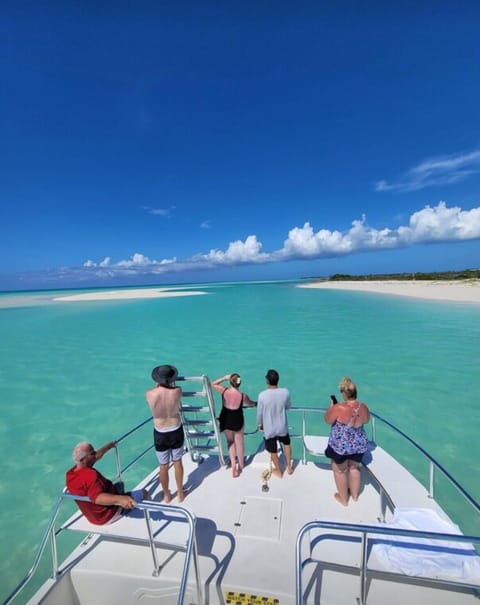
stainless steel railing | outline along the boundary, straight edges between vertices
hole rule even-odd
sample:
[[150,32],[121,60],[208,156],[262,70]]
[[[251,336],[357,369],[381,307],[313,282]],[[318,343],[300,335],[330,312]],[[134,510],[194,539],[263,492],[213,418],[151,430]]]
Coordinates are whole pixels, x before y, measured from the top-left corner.
[[[440,472],[463,498],[467,501],[476,513],[480,513],[480,505],[437,460],[412,439],[391,423],[376,414],[372,413],[371,429],[372,433],[372,441],[376,442],[377,434],[377,423],[384,425],[408,442],[428,461],[430,468],[430,480],[429,493],[433,498],[435,473]],[[38,548],[34,557],[33,564],[23,579],[5,601],[3,605],[11,603],[31,579],[37,570],[41,558],[49,542],[51,546],[52,558],[53,578],[58,577],[58,567],[56,537],[63,529],[55,529],[58,516],[63,502],[67,499],[72,499],[72,496],[64,492],[59,497],[54,507]],[[133,457],[125,466],[121,468],[119,446],[121,444],[151,421],[150,416],[119,437],[116,441],[117,445],[114,450],[118,481],[122,479],[122,475],[141,460],[145,455],[153,449],[152,444]],[[300,415],[301,424],[300,433],[292,436],[303,440],[307,432],[306,414],[324,414],[325,408],[293,407],[289,412],[293,417]],[[145,502],[138,507],[147,510],[160,510],[168,512],[172,510],[171,504],[166,508],[159,504],[151,502]],[[192,556],[195,562],[196,542],[187,548],[188,557]],[[211,409],[213,405],[213,397],[210,389],[206,388],[207,396]],[[470,540],[480,542],[480,538],[470,538]],[[182,592],[177,603],[181,604]],[[256,428],[251,434],[259,432]],[[376,526],[375,532],[381,534]],[[191,380],[198,379],[191,376]],[[367,532],[373,531],[370,527]],[[194,531],[191,533],[194,540]],[[198,568],[195,572],[198,576]],[[202,376],[201,380],[207,378]],[[78,497],[74,499],[82,499]]]
[[[296,605],[301,605],[306,602],[303,585],[303,571],[308,564],[320,564],[348,573],[354,573],[359,575],[359,605],[366,605],[367,599],[367,581],[369,576],[374,574],[379,577],[394,580],[405,579],[405,575],[395,572],[368,569],[368,556],[370,544],[380,536],[386,536],[391,539],[402,537],[406,537],[413,542],[423,539],[435,541],[445,541],[471,545],[473,543],[480,544],[480,536],[466,536],[462,534],[450,534],[421,531],[405,530],[397,528],[324,521],[313,521],[303,526],[298,533],[296,544]],[[322,560],[311,555],[311,540],[309,544],[309,556],[304,556],[305,547],[304,542],[307,535],[310,541],[312,532],[318,530],[328,530],[328,540],[345,541],[345,532],[348,532],[348,540],[356,543],[360,542],[361,553],[359,566],[346,565]],[[445,587],[451,590],[456,588],[471,589],[477,597],[480,593],[480,584],[465,581],[415,576],[416,580]],[[321,533],[316,536],[317,542],[321,537]],[[358,536],[351,536],[352,532]],[[332,531],[338,532],[335,536]],[[476,553],[472,555],[479,557]]]
[[420,445],[397,427],[385,419],[376,414],[371,413],[372,421],[372,427],[371,425],[372,435],[371,440],[376,443],[377,439],[377,423],[381,423],[386,426],[400,436],[417,450],[429,463],[429,486],[428,491],[431,498],[435,498],[435,472],[440,472],[474,509],[478,513],[480,513],[480,505],[458,482],[443,466]]
[[[183,397],[185,398],[196,397],[205,398],[207,404],[208,412],[199,410],[199,414],[185,408],[182,409],[182,417],[185,427],[185,438],[189,452],[194,461],[200,461],[202,457],[202,452],[212,452],[216,449],[220,463],[223,467],[226,463],[218,425],[216,419],[215,403],[209,378],[205,375],[199,376],[188,376],[178,377],[177,380],[201,382],[202,388],[200,391],[184,392]],[[207,436],[203,437],[201,432],[192,437],[188,428],[189,421],[193,426],[197,422],[201,424],[204,430],[207,429]],[[207,443],[200,444],[199,440],[206,437]],[[192,412],[194,416],[193,420],[189,417]]]
[[[137,508],[143,510],[149,538],[148,542],[151,550],[154,566],[154,575],[158,575],[160,569],[150,521],[150,512],[159,511],[165,515],[170,516],[174,513],[186,518],[189,528],[188,540],[185,548],[186,558],[178,596],[177,605],[183,605],[190,562],[193,558],[194,564],[198,602],[203,603],[198,561],[198,552],[195,531],[195,518],[190,512],[183,508],[174,506],[170,504],[164,505],[151,501],[143,501],[136,504]],[[49,542],[50,542],[52,562],[52,577],[55,579],[59,577],[59,570],[57,550],[57,536],[66,529],[61,527],[56,529],[57,520],[63,503],[68,500],[77,500],[90,501],[88,497],[73,496],[64,489],[53,509],[30,568],[16,587],[1,605],[9,605],[19,594],[31,580],[38,568],[41,559]],[[121,468],[118,445],[151,421],[151,416],[125,433],[116,440],[115,455],[118,480],[122,480],[123,473],[144,457],[153,447],[153,445],[147,448],[133,458],[125,467]]]
[[[480,512],[480,505],[463,487],[439,462],[420,445],[392,423],[375,413],[371,413],[371,424],[366,426],[366,430],[371,432],[370,439],[372,443],[377,444],[377,423],[386,427],[411,445],[427,462],[429,466],[429,484],[427,488],[430,498],[435,498],[435,478],[437,472],[442,474],[455,489],[457,493],[463,497],[478,515]],[[297,436],[303,438],[308,434],[306,416],[308,414],[324,414],[327,408],[318,408],[294,407],[288,412],[298,413],[301,417],[301,434]],[[306,452],[304,444],[303,447],[303,458],[306,459]]]

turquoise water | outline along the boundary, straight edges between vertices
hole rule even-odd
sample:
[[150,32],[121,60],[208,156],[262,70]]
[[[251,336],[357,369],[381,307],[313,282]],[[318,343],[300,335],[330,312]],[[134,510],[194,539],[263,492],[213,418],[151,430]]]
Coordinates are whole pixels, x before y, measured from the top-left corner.
[[[70,464],[71,447],[85,438],[98,446],[122,434],[131,425],[149,416],[143,393],[151,386],[150,369],[160,363],[173,363],[183,375],[207,374],[212,379],[234,370],[242,375],[244,389],[253,399],[264,386],[265,371],[272,366],[280,371],[281,385],[290,388],[293,405],[324,407],[342,375],[350,375],[359,385],[359,396],[370,408],[408,433],[443,464],[478,501],[480,494],[478,459],[480,453],[478,397],[480,390],[480,306],[427,301],[360,293],[296,288],[291,282],[236,284],[208,284],[194,287],[207,293],[203,296],[100,302],[51,303],[52,293],[21,294],[12,304],[12,294],[0,294],[0,431],[2,442],[0,495],[3,507],[0,519],[0,597],[4,598],[31,564],[34,552]],[[248,411],[247,429],[255,426],[255,415]]]

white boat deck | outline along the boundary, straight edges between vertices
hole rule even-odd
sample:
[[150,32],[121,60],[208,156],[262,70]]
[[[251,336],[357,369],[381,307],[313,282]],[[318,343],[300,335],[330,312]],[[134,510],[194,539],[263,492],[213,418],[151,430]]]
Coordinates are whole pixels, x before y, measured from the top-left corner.
[[[208,458],[199,466],[184,456],[185,484],[190,491],[181,506],[174,497],[171,505],[185,507],[196,516],[200,571],[205,603],[276,603],[290,605],[295,604],[295,545],[298,532],[307,523],[316,519],[370,525],[378,522],[381,514],[380,496],[371,474],[363,470],[363,490],[358,501],[343,507],[333,497],[335,489],[330,463],[325,459],[305,464],[296,461],[294,473],[279,479],[272,476],[268,482],[269,492],[262,491],[262,472],[268,469],[268,454],[262,451],[250,460],[239,478],[233,479],[230,469],[220,468],[216,458]],[[94,605],[153,604],[161,601],[163,605],[177,602],[178,587],[185,558],[181,550],[185,545],[187,533],[186,523],[166,523],[164,515],[152,513],[154,533],[161,565],[159,577],[152,577],[153,565],[149,545],[138,542],[147,538],[146,524],[139,510],[113,524],[101,527],[90,525],[80,514],[71,520],[71,528],[99,535],[84,541],[68,560],[68,565],[75,564],[65,581],[75,594],[76,601],[48,598],[48,605],[82,604]],[[429,587],[421,588],[415,583],[401,583],[383,580],[370,580],[367,602],[372,605],[415,605],[431,601],[441,605],[478,605],[479,600],[467,592],[450,592]],[[326,571],[313,562],[305,571],[308,603],[324,603],[328,605],[356,604],[360,593],[359,573],[342,574],[337,570]],[[404,495],[409,505],[421,508],[439,508],[419,483],[382,450],[378,449],[372,473],[382,473],[394,484],[398,481],[398,496]],[[328,561],[359,566],[361,554],[359,542],[328,540]],[[162,496],[156,468],[138,487],[147,487],[154,501],[161,502]],[[197,603],[194,570],[191,564],[186,603]],[[312,550],[312,556],[323,558],[322,550],[327,540]]]

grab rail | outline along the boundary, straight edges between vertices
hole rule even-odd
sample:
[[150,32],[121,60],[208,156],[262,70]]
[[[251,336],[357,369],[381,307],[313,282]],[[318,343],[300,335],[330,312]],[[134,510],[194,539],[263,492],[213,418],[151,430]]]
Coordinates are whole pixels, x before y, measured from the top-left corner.
[[480,505],[458,482],[441,464],[420,445],[397,427],[377,414],[371,412],[372,420],[372,441],[376,443],[376,422],[379,421],[390,428],[417,449],[423,456],[429,460],[430,467],[429,496],[433,499],[435,495],[434,482],[436,469],[442,473],[456,489],[473,507],[477,513],[480,512]]
[[[478,513],[480,513],[480,505],[439,462],[420,445],[400,429],[387,420],[375,413],[371,412],[371,442],[377,443],[377,421],[388,427],[409,443],[428,460],[429,466],[429,483],[428,492],[430,497],[434,498],[435,493],[434,484],[436,471],[440,472],[474,509]],[[290,411],[300,413],[302,421],[302,440],[306,434],[306,414],[314,413],[323,415],[327,408],[292,407]],[[304,442],[303,445],[303,460],[306,460],[306,450]]]
[[[201,604],[201,584],[199,575],[198,554],[195,531],[195,518],[190,512],[183,508],[174,506],[170,504],[164,505],[151,501],[143,501],[136,504],[136,508],[144,510],[150,546],[154,563],[154,575],[158,575],[159,566],[150,523],[149,511],[160,511],[166,513],[176,512],[186,517],[190,528],[186,549],[186,561],[177,603],[179,605],[183,604],[190,561],[193,555],[198,597]],[[65,500],[91,501],[88,497],[76,496],[68,493],[65,487],[53,509],[46,528],[43,533],[31,567],[16,587],[2,603],[2,605],[9,605],[33,578],[49,540],[51,545],[52,565],[52,576],[55,580],[59,576],[56,537],[64,530],[63,528],[55,529],[55,525],[62,505]],[[144,450],[124,467],[120,468],[120,458],[117,445],[136,432],[151,421],[151,416],[119,437],[115,442],[115,455],[118,479],[122,481],[122,475],[152,449],[153,445]]]
[[[360,605],[366,605],[368,570],[367,566],[369,537],[370,534],[398,537],[407,537],[413,539],[447,540],[462,543],[480,543],[480,536],[466,536],[462,534],[451,534],[409,530],[396,528],[326,521],[312,521],[302,527],[297,536],[295,557],[296,563],[296,604],[300,605],[304,602],[302,572],[309,563],[319,563],[321,560],[310,557],[302,558],[302,550],[304,538],[307,532],[317,529],[325,529],[343,532],[356,532],[361,534],[361,562],[359,566],[344,565],[336,563],[329,564],[350,571],[359,571],[360,587],[360,594],[359,601]],[[480,585],[452,580],[444,580],[436,578],[413,576],[417,579],[449,587],[461,587],[471,589],[478,592]],[[370,570],[374,573],[382,574],[386,577],[404,577],[402,573],[376,570]],[[330,539],[342,541],[345,537],[329,534]]]
[[[202,391],[183,392],[183,397],[202,397],[206,399],[209,418],[200,420],[195,416],[193,423],[197,421],[202,422],[204,428],[209,427],[208,440],[207,444],[199,444],[197,439],[201,439],[204,435],[199,434],[191,436],[188,430],[185,430],[185,440],[192,459],[197,462],[201,461],[202,457],[201,451],[207,450],[211,452],[216,446],[218,454],[219,461],[222,466],[226,464],[216,417],[215,408],[215,403],[209,378],[205,375],[199,376],[184,376],[175,378],[177,380],[202,382]],[[193,411],[182,407],[182,421],[186,428],[191,420],[186,416]],[[207,413],[204,408],[199,412]],[[196,438],[196,443],[192,442]],[[210,444],[213,440],[213,445]]]
[[202,376],[204,389],[206,393],[208,403],[212,421],[212,426],[215,434],[215,438],[218,445],[219,462],[223,467],[226,464],[224,456],[223,448],[217,423],[215,419],[215,403],[211,387],[211,383],[207,376]]
[[[188,575],[190,560],[193,556],[196,580],[198,602],[202,604],[198,559],[198,551],[195,532],[196,518],[190,511],[181,507],[170,504],[166,505],[151,501],[144,500],[137,503],[135,508],[143,510],[149,538],[148,542],[152,553],[152,557],[154,565],[153,576],[158,577],[161,567],[159,563],[151,524],[150,512],[162,512],[166,518],[173,517],[172,521],[175,521],[175,514],[186,518],[189,528],[187,543],[185,548],[186,556],[186,561],[183,572],[178,601],[179,605],[183,602],[183,596],[185,592]],[[64,492],[60,498],[64,500],[68,500],[92,502],[88,497],[82,497],[66,492]],[[58,569],[54,570],[54,577],[57,577]],[[57,535],[63,529],[59,529]]]
[[[51,513],[48,523],[36,552],[32,566],[20,583],[3,603],[3,605],[9,605],[32,578],[38,567],[41,558],[50,538],[52,553],[53,578],[58,577],[58,566],[56,544],[56,536],[60,534],[62,529],[55,530],[55,525],[62,503],[68,497],[64,491],[58,499]],[[437,468],[477,512],[480,512],[480,505],[450,474],[439,462],[412,439],[392,424],[375,413],[371,413],[372,419],[372,441],[376,440],[377,421],[382,423],[394,431],[416,448],[430,463],[430,488],[429,493],[433,497],[434,490],[433,483]],[[125,467],[121,468],[118,445],[153,420],[150,416],[123,434],[116,440],[115,455],[118,479],[122,481],[122,475],[153,449],[153,444],[131,459]],[[305,415],[313,413],[324,413],[326,408],[293,407],[289,412],[301,414],[302,424],[301,435],[292,435],[292,437],[301,438],[305,437],[306,431]],[[166,510],[170,511],[174,508],[169,504],[167,509],[162,508],[162,505],[154,503],[140,503],[136,506],[143,509],[152,506],[151,510]],[[205,376],[179,378],[179,380],[196,380],[209,381]],[[206,387],[206,392],[208,393],[209,405],[214,404],[211,390]],[[192,553],[197,552],[196,542],[191,548]],[[379,528],[375,528],[375,533],[382,533]],[[193,556],[195,562],[196,554],[187,556]],[[83,499],[78,496],[72,499]],[[304,460],[305,458],[305,444],[304,449]],[[199,574],[197,568],[195,574]],[[186,509],[180,508],[182,512]],[[480,542],[477,537],[476,541]],[[190,548],[186,549],[190,552]]]

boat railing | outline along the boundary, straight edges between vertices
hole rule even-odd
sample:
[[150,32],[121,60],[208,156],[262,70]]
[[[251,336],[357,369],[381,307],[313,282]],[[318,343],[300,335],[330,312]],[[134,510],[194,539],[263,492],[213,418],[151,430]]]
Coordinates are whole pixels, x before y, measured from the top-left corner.
[[[186,588],[186,582],[191,561],[193,557],[198,595],[201,596],[201,584],[199,576],[198,559],[198,553],[195,530],[195,517],[186,509],[169,504],[165,505],[152,501],[144,501],[136,503],[136,508],[143,510],[147,529],[148,541],[152,554],[154,566],[154,575],[158,575],[159,568],[155,543],[151,529],[150,512],[160,512],[166,515],[171,515],[175,513],[184,517],[187,521],[189,528],[187,543],[185,548],[186,556],[185,566],[179,591],[177,605],[182,605]],[[40,562],[49,542],[50,542],[52,564],[52,578],[56,579],[59,575],[59,570],[57,548],[57,536],[65,530],[63,526],[57,527],[57,521],[63,504],[69,500],[90,501],[89,497],[84,497],[72,495],[65,488],[56,502],[42,536],[31,567],[17,586],[1,605],[9,605],[32,579],[39,566]],[[153,445],[148,447],[122,467],[120,461],[119,445],[146,425],[152,421],[150,417],[138,424],[115,440],[115,462],[117,470],[117,480],[122,481],[123,474],[137,463],[149,452],[153,449]],[[204,602],[199,598],[199,603]]]
[[[300,530],[297,536],[296,547],[296,604],[300,605],[308,601],[304,593],[303,572],[307,565],[313,564],[322,565],[326,568],[352,574],[359,574],[359,596],[357,600],[361,605],[367,605],[367,593],[368,579],[374,576],[382,579],[391,580],[405,578],[405,574],[374,567],[369,570],[368,561],[371,548],[376,542],[387,541],[398,539],[407,538],[409,545],[416,542],[422,549],[426,540],[434,542],[429,544],[433,550],[443,548],[447,551],[452,551],[452,541],[459,544],[459,553],[453,556],[464,557],[466,553],[475,557],[479,557],[472,544],[480,545],[480,536],[466,536],[462,534],[450,534],[394,528],[379,524],[378,526],[325,521],[313,521],[304,525]],[[323,539],[334,540],[345,543],[345,541],[356,544],[360,543],[360,564],[356,565],[327,561],[314,555],[314,548]],[[414,576],[409,576],[419,583],[435,584],[451,590],[471,590],[476,597],[480,597],[480,588],[478,582],[473,583],[467,580],[458,580],[450,578],[443,579],[438,577]],[[466,545],[467,550],[460,550],[461,544]],[[448,547],[444,544],[448,540]],[[304,545],[307,539],[308,546]]]
[[371,442],[377,444],[377,423],[381,423],[388,427],[414,447],[429,463],[429,485],[428,490],[430,498],[435,498],[435,476],[436,472],[441,473],[456,490],[475,510],[478,514],[480,511],[480,505],[439,462],[420,445],[392,423],[375,413],[371,413],[372,420],[371,431],[372,429]]
[[[436,472],[444,476],[452,487],[464,498],[477,514],[480,513],[480,505],[452,475],[443,467],[441,463],[437,460],[420,445],[395,425],[377,414],[371,412],[371,422],[366,427],[367,433],[370,429],[370,442],[373,448],[377,443],[377,424],[386,427],[407,442],[427,461],[429,469],[429,479],[427,489],[430,498],[435,498],[435,482]],[[307,453],[305,445],[305,436],[309,434],[307,423],[307,415],[314,414],[324,414],[326,408],[291,407],[291,412],[301,414],[301,434],[296,436],[302,439],[303,453],[303,460],[306,460]]]
[[[203,603],[200,577],[199,573],[198,552],[195,529],[196,521],[195,515],[186,509],[181,507],[170,504],[161,504],[154,501],[144,500],[136,504],[136,508],[143,511],[147,530],[148,542],[151,551],[153,563],[153,570],[152,574],[155,578],[159,576],[161,567],[158,557],[150,513],[155,512],[161,513],[164,517],[172,522],[178,521],[179,516],[184,518],[187,522],[189,530],[185,548],[186,557],[179,590],[177,605],[182,605],[187,585],[188,575],[191,560],[193,560],[194,564],[198,603]],[[90,498],[76,496],[67,492],[63,492],[62,498],[77,501],[85,501],[90,502]],[[55,556],[53,559],[54,563],[54,578],[58,572],[58,564]],[[108,535],[116,536],[114,533]]]
[[186,407],[184,402],[181,409],[186,446],[193,461],[200,462],[203,458],[203,453],[218,454],[219,462],[223,467],[226,463],[219,428],[216,418],[215,403],[210,380],[205,374],[200,376],[182,376],[177,377],[176,381],[189,381],[200,382],[202,385],[201,390],[189,391],[184,390],[182,399],[197,398],[205,399],[207,405],[202,405],[196,406],[193,404]]
[[122,475],[134,466],[148,453],[152,451],[153,447],[153,444],[147,447],[134,457],[122,468],[120,460],[120,453],[118,447],[118,445],[134,434],[146,425],[152,423],[152,418],[148,417],[118,438],[115,442],[117,447],[114,448],[115,460],[115,465],[117,470],[116,475],[118,481],[122,481]]
[[[63,503],[67,500],[79,500],[83,498],[73,496],[64,491],[57,500],[51,514],[36,552],[32,566],[25,576],[2,605],[7,605],[11,603],[30,581],[38,568],[41,559],[49,542],[51,547],[53,578],[57,578],[59,573],[56,538],[64,529],[56,527],[58,517]],[[480,505],[440,463],[417,443],[397,427],[375,413],[371,413],[372,421],[370,425],[372,443],[377,444],[377,425],[383,425],[387,427],[409,443],[428,461],[430,467],[429,494],[433,499],[434,493],[435,473],[439,471],[478,514],[480,510]],[[153,444],[147,447],[133,457],[127,464],[122,467],[120,456],[119,446],[152,421],[150,416],[116,439],[114,451],[117,477],[120,482],[125,472],[129,470],[141,460],[153,449]],[[296,435],[292,430],[292,437],[302,439],[304,460],[306,456],[305,447],[305,437],[308,433],[307,421],[306,416],[312,414],[319,415],[325,412],[325,408],[291,407],[292,417],[299,414],[301,419],[301,431]],[[173,510],[172,505],[162,505],[155,502],[147,501],[136,505],[144,511],[156,511],[169,512]],[[188,559],[193,558],[197,573],[195,531],[191,530],[186,550]],[[154,560],[154,568],[158,569],[153,549],[153,541],[150,536],[149,540]],[[373,528],[367,527],[367,532],[381,533],[378,527]],[[178,605],[181,605],[185,590],[179,593]],[[472,542],[480,543],[480,538],[469,538]],[[188,515],[185,509],[178,507],[182,514]],[[213,407],[213,397],[209,397],[209,405]],[[187,519],[189,524],[194,523],[191,519]],[[319,432],[318,429],[309,432],[314,433]],[[463,540],[459,537],[451,539]]]

